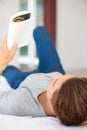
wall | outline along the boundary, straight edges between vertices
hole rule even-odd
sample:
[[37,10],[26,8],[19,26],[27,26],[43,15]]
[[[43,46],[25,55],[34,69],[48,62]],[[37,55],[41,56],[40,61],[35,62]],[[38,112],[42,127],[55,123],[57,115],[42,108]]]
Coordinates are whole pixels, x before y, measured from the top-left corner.
[[[87,0],[57,0],[57,49],[59,53],[62,63],[66,71],[67,70],[81,68],[87,68],[87,59],[86,61],[87,53],[87,37],[86,39],[87,31]],[[0,43],[5,35],[7,35],[9,19],[11,15],[17,12],[18,12],[19,8],[19,0],[1,0],[0,3]],[[12,61],[11,64],[19,65],[18,64],[17,59],[18,54],[17,53],[15,57]]]
[[58,0],[57,3],[57,49],[59,53],[61,60],[62,63],[66,71],[67,70],[71,70],[79,68],[87,68],[87,0]]
[[[0,0],[0,44],[2,42],[3,38],[7,35],[9,22],[10,16],[19,11],[19,0]],[[17,58],[15,58],[19,55],[17,53],[19,52],[17,52],[14,58],[11,63],[12,64],[18,65],[17,60]]]

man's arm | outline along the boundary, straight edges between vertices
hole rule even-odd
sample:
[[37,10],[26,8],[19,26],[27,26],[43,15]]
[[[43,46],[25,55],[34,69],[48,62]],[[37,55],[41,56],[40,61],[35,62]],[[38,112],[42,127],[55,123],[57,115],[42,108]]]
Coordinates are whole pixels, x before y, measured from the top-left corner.
[[21,87],[17,89],[12,91],[7,91],[3,92],[5,91],[0,92],[0,114],[12,115],[21,116],[26,116],[30,115],[30,110],[29,112],[30,108],[30,104],[31,104],[30,102],[31,96],[28,88],[26,87]]
[[0,47],[0,74],[1,74],[8,64],[12,59],[14,56],[17,49],[17,44],[14,45],[11,50],[8,50],[7,43],[7,38],[5,37]]

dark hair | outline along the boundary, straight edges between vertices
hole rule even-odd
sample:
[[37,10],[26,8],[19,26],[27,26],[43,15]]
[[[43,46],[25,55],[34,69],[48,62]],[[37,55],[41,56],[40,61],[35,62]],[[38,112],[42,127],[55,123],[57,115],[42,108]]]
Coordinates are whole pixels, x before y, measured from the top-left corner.
[[87,120],[87,78],[74,77],[70,79],[69,79],[63,83],[60,89],[60,90],[55,91],[52,98],[51,102],[55,113],[57,117],[58,117],[62,124],[69,126],[74,126],[79,125],[83,122]]

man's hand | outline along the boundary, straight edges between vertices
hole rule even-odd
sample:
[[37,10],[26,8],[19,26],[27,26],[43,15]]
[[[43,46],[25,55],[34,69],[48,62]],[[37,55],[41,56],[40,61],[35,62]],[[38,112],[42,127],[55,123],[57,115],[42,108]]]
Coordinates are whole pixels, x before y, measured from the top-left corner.
[[7,37],[5,37],[3,41],[1,46],[0,47],[0,75],[2,73],[5,68],[12,59],[14,56],[17,49],[17,44],[14,44],[14,45],[11,50],[8,50],[7,43]]

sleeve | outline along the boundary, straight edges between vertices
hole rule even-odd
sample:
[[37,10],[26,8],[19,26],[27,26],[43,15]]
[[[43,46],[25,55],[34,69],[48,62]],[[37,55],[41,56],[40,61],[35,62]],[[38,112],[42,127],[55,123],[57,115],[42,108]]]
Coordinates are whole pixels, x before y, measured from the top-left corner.
[[26,116],[27,114],[29,103],[29,98],[31,97],[29,89],[26,87],[22,87],[20,88],[19,88],[13,91],[0,92],[0,113],[3,114],[15,115],[20,116]]

